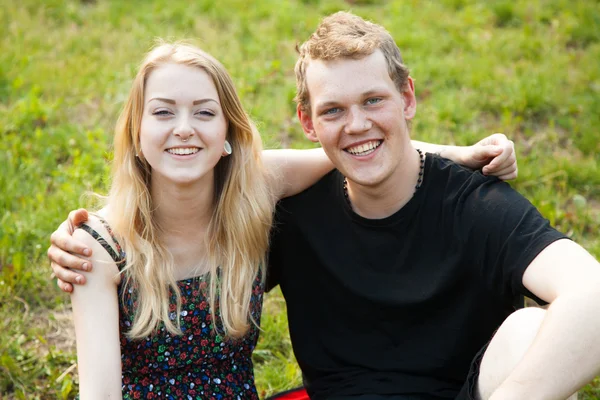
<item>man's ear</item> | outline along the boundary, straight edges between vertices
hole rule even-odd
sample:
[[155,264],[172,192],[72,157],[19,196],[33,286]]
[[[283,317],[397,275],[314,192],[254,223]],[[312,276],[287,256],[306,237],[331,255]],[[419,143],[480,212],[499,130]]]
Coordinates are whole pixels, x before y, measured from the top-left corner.
[[415,93],[414,82],[413,80],[409,75],[407,83],[407,87],[402,93],[404,101],[404,116],[406,120],[410,120],[415,116],[416,112],[417,105]]
[[315,133],[313,122],[310,114],[302,110],[299,103],[297,106],[297,114],[300,122],[303,128],[305,134],[307,138],[313,142],[319,142],[319,141]]

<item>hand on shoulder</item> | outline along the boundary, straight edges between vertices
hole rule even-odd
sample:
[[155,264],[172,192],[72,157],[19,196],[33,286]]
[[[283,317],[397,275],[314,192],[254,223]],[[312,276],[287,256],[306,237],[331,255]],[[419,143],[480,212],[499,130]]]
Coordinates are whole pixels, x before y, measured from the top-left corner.
[[117,264],[121,256],[120,248],[115,240],[109,231],[107,223],[97,215],[90,214],[88,220],[77,227],[73,233],[73,239],[77,240],[81,242],[92,250],[92,256],[83,258],[95,265],[94,272],[82,272],[88,282],[100,275],[110,278],[116,284],[120,282],[119,268]]

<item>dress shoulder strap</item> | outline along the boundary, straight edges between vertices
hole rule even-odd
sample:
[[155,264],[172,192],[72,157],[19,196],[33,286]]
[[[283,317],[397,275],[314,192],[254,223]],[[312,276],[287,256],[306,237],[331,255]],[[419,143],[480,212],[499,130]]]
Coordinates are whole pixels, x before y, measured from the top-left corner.
[[108,243],[106,239],[95,230],[91,227],[85,223],[83,223],[77,227],[77,228],[85,231],[93,237],[108,253],[115,262],[120,270],[125,258],[125,254],[121,246],[117,240],[110,226],[103,218],[96,216],[102,223],[108,232],[111,238],[115,245],[116,250]]

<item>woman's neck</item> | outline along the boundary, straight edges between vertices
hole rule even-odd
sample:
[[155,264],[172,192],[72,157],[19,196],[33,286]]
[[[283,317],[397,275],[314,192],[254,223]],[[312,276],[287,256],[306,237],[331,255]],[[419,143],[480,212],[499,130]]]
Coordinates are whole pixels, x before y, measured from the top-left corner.
[[193,232],[207,226],[213,213],[214,201],[214,182],[212,174],[199,181],[188,184],[182,184],[165,181],[159,177],[153,177],[151,187],[151,194],[154,207],[153,215],[161,229],[165,233],[178,235],[185,232]]
[[206,236],[214,208],[214,185],[212,179],[206,179],[207,182],[188,185],[175,185],[157,181],[152,187],[152,196],[154,207],[153,216],[160,227],[160,239],[163,244],[172,254],[176,269],[176,274],[175,278],[179,280],[207,272]]

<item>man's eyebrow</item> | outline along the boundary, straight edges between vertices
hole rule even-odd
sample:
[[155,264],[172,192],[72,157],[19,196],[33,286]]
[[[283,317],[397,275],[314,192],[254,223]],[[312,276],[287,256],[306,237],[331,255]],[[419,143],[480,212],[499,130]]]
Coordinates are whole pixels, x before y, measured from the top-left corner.
[[[386,91],[386,88],[375,87],[364,92],[359,95],[363,98],[367,98],[373,96],[385,96],[389,90]],[[339,101],[332,100],[328,100],[323,102],[315,104],[315,109],[321,109],[331,107],[336,107],[340,105]]]
[[326,108],[339,105],[339,102],[335,101],[327,101],[319,103],[317,103],[315,108],[318,109]]
[[[154,100],[159,101],[175,105],[176,101],[172,99],[156,97],[151,99],[147,101],[149,102]],[[192,104],[196,105],[208,102],[216,102],[214,103],[219,104],[217,101],[211,98],[204,98],[206,99],[202,99],[194,100]]]
[[376,95],[380,96],[384,94],[385,90],[385,89],[378,88],[374,88],[363,93],[362,96],[365,97],[370,97],[374,95]]

